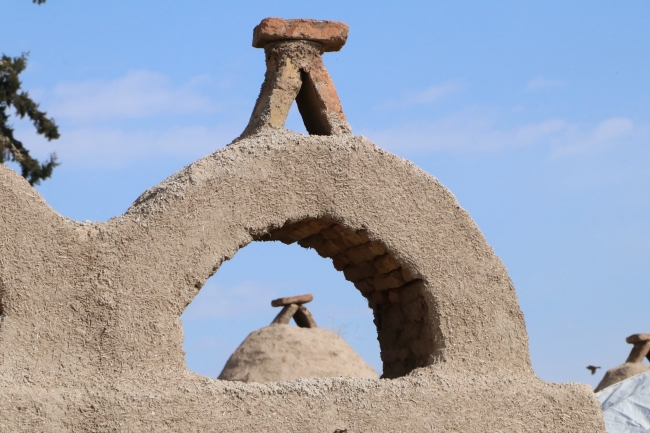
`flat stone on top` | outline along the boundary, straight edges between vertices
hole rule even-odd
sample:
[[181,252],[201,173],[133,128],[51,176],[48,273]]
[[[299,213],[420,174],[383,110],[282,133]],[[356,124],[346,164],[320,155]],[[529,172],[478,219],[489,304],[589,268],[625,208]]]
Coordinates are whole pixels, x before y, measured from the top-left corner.
[[310,302],[314,299],[312,294],[304,294],[302,295],[280,298],[272,301],[271,305],[274,307],[286,306],[291,304],[295,304],[300,305]]
[[641,334],[634,334],[626,338],[626,342],[630,344],[635,344],[650,341],[650,333],[645,333]]
[[342,22],[326,20],[298,19],[265,18],[254,29],[253,41],[252,45],[256,48],[263,48],[270,42],[281,40],[306,40],[321,43],[325,52],[339,51],[345,43],[348,36],[349,26]]

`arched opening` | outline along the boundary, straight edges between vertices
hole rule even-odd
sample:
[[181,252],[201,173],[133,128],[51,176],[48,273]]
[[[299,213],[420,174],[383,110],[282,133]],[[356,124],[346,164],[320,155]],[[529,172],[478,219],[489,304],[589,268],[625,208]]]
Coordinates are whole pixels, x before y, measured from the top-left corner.
[[[306,219],[296,222],[290,221],[278,228],[271,228],[263,233],[252,234],[255,241],[279,241],[285,244],[297,244],[304,248],[313,249],[321,257],[330,259],[335,269],[341,272],[343,277],[354,285],[362,296],[363,302],[371,310],[380,352],[382,378],[396,378],[409,373],[414,369],[431,363],[431,353],[435,348],[432,327],[427,325],[430,320],[429,309],[423,295],[424,285],[407,267],[402,265],[381,241],[372,240],[364,229],[351,229],[330,219]],[[269,290],[267,294],[260,294],[266,303],[270,302],[271,296],[296,294],[311,290],[300,290],[296,293],[282,293]],[[265,320],[270,321],[277,312],[267,308]],[[247,333],[255,329],[250,326],[238,333]],[[316,306],[317,320],[329,319],[320,315]],[[218,294],[214,294],[214,302],[218,302]],[[355,341],[347,341],[354,347]]]
[[[262,334],[264,338],[274,336],[274,343],[265,341],[257,347],[271,353],[271,358],[265,356],[264,366],[275,357],[275,347],[288,345],[290,354],[300,354],[301,359],[316,361],[320,356],[306,356],[308,347],[298,348],[286,340],[297,339],[300,346],[309,346],[316,338],[325,337],[323,344],[336,339],[329,337],[339,336],[374,370],[377,377],[381,374],[382,368],[379,346],[372,313],[365,300],[343,276],[313,250],[306,250],[298,245],[286,245],[279,242],[253,242],[238,251],[233,258],[222,265],[217,273],[208,280],[182,315],[186,364],[191,371],[217,379],[230,357],[251,333]],[[320,332],[299,332],[294,315],[288,324],[293,330],[272,331],[267,329],[284,308],[271,306],[271,300],[304,293],[311,293],[314,301],[304,304],[315,320]],[[315,342],[319,347],[311,347],[315,353],[328,354],[321,342]],[[321,373],[325,369],[322,359],[314,370]],[[295,358],[288,362],[304,365]],[[331,366],[332,369],[350,370],[346,368]],[[255,341],[260,344],[261,335]],[[341,355],[349,353],[345,349]]]

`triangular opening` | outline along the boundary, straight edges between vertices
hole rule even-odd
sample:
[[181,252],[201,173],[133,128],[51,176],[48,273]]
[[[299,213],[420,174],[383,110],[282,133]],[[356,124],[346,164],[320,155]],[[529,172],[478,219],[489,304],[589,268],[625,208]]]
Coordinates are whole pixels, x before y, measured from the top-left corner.
[[309,74],[302,70],[300,72],[302,84],[299,92],[292,104],[285,123],[285,128],[300,133],[307,135],[332,135],[332,128],[327,118],[326,111],[322,99],[318,94],[314,83]]
[[285,123],[285,128],[305,135],[309,135],[302,118],[301,114],[298,109],[296,101],[294,101],[291,106],[290,110]]
[[315,83],[307,72],[300,70],[302,84],[301,88],[295,100],[303,120],[306,130],[312,135],[332,135],[332,130],[331,125],[327,118],[326,110],[321,96],[319,96]]

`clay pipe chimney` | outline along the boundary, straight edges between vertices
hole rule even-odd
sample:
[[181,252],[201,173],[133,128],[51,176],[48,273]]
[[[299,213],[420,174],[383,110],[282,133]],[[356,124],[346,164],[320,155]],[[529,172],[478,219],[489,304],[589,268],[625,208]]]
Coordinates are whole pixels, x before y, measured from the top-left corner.
[[272,301],[271,304],[274,307],[284,307],[272,322],[272,324],[289,324],[292,317],[299,327],[308,328],[316,328],[317,325],[311,313],[303,304],[313,301],[313,295],[309,294],[305,294],[296,296],[281,298]]
[[650,362],[650,333],[646,333],[644,334],[635,334],[630,336],[626,338],[626,342],[634,345],[628,358],[626,361],[628,363],[642,363],[644,357],[647,357]]
[[253,30],[253,47],[265,49],[267,69],[264,82],[248,125],[240,138],[258,133],[266,128],[283,129],[290,107],[295,99],[308,133],[314,135],[328,135],[351,134],[351,129],[345,118],[336,90],[329,74],[322,61],[321,55],[325,52],[340,50],[347,40],[349,26],[342,22],[305,19],[296,19],[266,18]]

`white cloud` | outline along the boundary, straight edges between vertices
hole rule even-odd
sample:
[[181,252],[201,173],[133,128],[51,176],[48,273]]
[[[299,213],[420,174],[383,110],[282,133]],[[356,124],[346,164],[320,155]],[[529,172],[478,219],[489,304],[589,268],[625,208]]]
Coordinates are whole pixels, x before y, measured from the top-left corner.
[[364,131],[365,134],[379,145],[397,153],[413,153],[446,152],[454,154],[472,154],[494,152],[530,146],[547,145],[551,150],[551,156],[563,156],[611,146],[633,135],[641,134],[642,130],[635,126],[632,121],[626,118],[611,118],[603,121],[594,127],[586,128],[562,119],[552,119],[510,127],[499,127],[496,117],[469,111],[424,124],[412,124],[390,129]]
[[205,285],[184,312],[182,316],[182,320],[207,319],[219,318],[219,319],[251,316],[263,310],[268,310],[269,300],[273,298],[276,291],[271,285],[253,281],[249,281],[229,288],[224,288],[209,282]]
[[552,137],[567,128],[565,121],[558,119],[553,119],[542,122],[525,124],[517,127],[507,129],[497,128],[495,119],[489,116],[465,113],[444,118],[427,124],[411,124],[396,128],[367,132],[368,137],[389,150],[422,153],[441,151],[457,154],[482,153],[534,145],[546,138]]
[[545,78],[541,76],[538,76],[527,83],[526,88],[530,91],[549,89],[561,87],[567,84],[562,80],[554,80]]
[[417,105],[429,104],[434,102],[445,96],[459,91],[462,87],[458,81],[450,81],[437,85],[435,85],[423,90],[414,92],[405,92],[399,99],[386,101],[378,104],[377,108],[383,109],[398,108],[404,108]]
[[[173,156],[189,161],[199,158],[216,150],[229,143],[240,134],[245,125],[230,113],[228,117],[234,120],[231,126],[220,125],[211,127],[192,125],[191,120],[174,118],[170,121],[169,116],[196,113],[208,113],[216,111],[216,105],[199,91],[201,86],[211,81],[210,77],[200,76],[179,87],[174,87],[166,76],[148,71],[131,71],[124,76],[111,81],[94,80],[76,83],[58,84],[53,91],[45,92],[46,97],[53,94],[57,100],[45,107],[59,124],[60,138],[49,142],[35,133],[33,127],[25,120],[18,120],[16,134],[36,158],[44,158],[55,151],[60,162],[68,166],[100,167],[115,168],[136,163],[143,158]],[[141,119],[147,117],[155,117],[147,121],[147,127],[133,127],[133,122],[124,122],[130,119]]]
[[[180,156],[187,160],[197,159],[218,149],[229,143],[241,133],[245,124],[235,121],[233,126],[197,126],[179,118],[169,122],[169,116],[194,113],[207,113],[216,111],[216,105],[207,97],[200,94],[199,87],[211,80],[208,76],[200,76],[179,87],[174,87],[165,75],[147,71],[131,71],[122,77],[111,81],[94,80],[76,83],[58,84],[53,91],[44,94],[56,96],[56,101],[47,106],[48,115],[52,115],[59,124],[60,138],[49,142],[35,133],[33,127],[24,120],[18,120],[16,135],[37,158],[44,158],[56,151],[60,161],[67,166],[118,167],[130,165],[143,158],[171,156]],[[123,120],[157,117],[148,121],[147,127],[134,128]],[[113,124],[105,121],[116,120]]]
[[110,81],[93,80],[76,83],[63,83],[56,86],[53,92],[56,101],[48,107],[48,111],[57,119],[70,120],[76,122],[83,122],[121,118],[141,118],[164,114],[183,114],[215,111],[216,107],[209,99],[199,93],[197,88],[209,79],[205,76],[197,77],[186,84],[176,88],[172,86],[168,77],[154,72],[140,70],[129,72],[123,77]]
[[82,127],[68,130],[62,129],[60,139],[48,142],[29,129],[18,131],[17,134],[34,156],[42,158],[55,151],[61,162],[67,165],[89,167],[121,167],[130,165],[142,158],[172,156],[180,156],[189,160],[197,159],[221,148],[238,136],[241,128],[221,127],[190,126],[188,127],[173,127],[159,130],[145,129],[130,131],[118,128]]
[[634,130],[634,125],[632,121],[626,118],[611,118],[601,123],[594,131],[594,140],[601,142],[632,134]]
[[609,147],[617,143],[630,138],[635,135],[640,135],[644,133],[642,129],[635,126],[631,120],[626,118],[611,118],[601,122],[600,124],[591,130],[583,131],[574,131],[561,145],[552,150],[552,157],[562,157],[585,152],[593,149],[597,149]]
[[[61,100],[47,109],[54,117],[73,121],[61,123],[61,139],[49,142],[36,135],[28,123],[19,122],[20,128],[16,133],[36,157],[43,158],[55,151],[62,163],[72,166],[113,167],[127,166],[144,158],[172,156],[191,161],[219,149],[237,137],[245,125],[245,119],[232,119],[230,126],[217,126],[213,127],[173,124],[156,118],[156,126],[136,129],[99,125],[97,121],[119,118],[138,118],[156,115],[204,112],[216,109],[214,104],[195,89],[208,77],[200,77],[180,87],[173,87],[164,75],[146,71],[133,71],[118,79],[106,82],[96,81],[58,85],[54,92]],[[607,119],[592,127],[584,127],[562,119],[552,119],[507,127],[502,126],[503,115],[471,108],[450,116],[427,123],[403,125],[395,128],[370,130],[363,132],[380,145],[397,153],[441,151],[458,154],[470,154],[492,152],[528,146],[548,145],[554,158],[609,146],[644,132],[629,119],[616,117]],[[459,90],[462,86],[456,81],[449,81],[418,92],[404,94],[400,100],[386,102],[385,107],[403,107],[430,103]],[[541,88],[555,82],[539,77],[529,83],[529,87]]]

